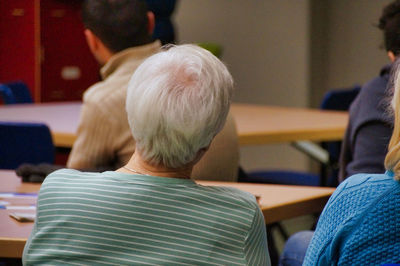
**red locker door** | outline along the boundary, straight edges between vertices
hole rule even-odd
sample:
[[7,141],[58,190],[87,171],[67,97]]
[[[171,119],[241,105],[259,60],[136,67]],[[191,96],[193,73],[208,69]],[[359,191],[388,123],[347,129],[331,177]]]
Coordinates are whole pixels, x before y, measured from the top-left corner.
[[[33,91],[35,87],[35,62],[35,47],[35,42],[39,42],[38,38],[35,40],[35,28],[38,28],[38,22],[35,22],[35,7],[38,3],[37,1],[27,0],[14,0],[10,1],[6,0],[0,0],[0,60],[1,64],[0,71],[0,82],[5,82],[15,80],[22,80],[30,87],[33,96],[34,95]],[[39,72],[36,73],[38,76]]]
[[74,0],[41,0],[41,46],[42,44],[41,73],[42,101],[64,101],[81,100],[82,94],[87,88],[99,79],[99,66],[91,54],[86,42],[83,32],[84,28],[81,21],[80,6],[82,1]]

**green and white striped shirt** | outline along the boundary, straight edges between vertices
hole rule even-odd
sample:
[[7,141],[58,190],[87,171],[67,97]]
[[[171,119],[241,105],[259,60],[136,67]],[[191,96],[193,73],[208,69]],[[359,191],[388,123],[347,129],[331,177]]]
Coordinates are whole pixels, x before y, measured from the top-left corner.
[[199,185],[189,179],[166,178],[110,172],[98,173],[87,173],[74,170],[64,169],[50,174],[45,180],[39,192],[37,207],[37,216],[33,230],[24,250],[23,261],[25,265],[49,264],[78,265],[86,264],[101,265],[259,265],[269,265],[270,261],[267,248],[265,226],[263,216],[252,194],[232,188],[224,187],[211,187]]

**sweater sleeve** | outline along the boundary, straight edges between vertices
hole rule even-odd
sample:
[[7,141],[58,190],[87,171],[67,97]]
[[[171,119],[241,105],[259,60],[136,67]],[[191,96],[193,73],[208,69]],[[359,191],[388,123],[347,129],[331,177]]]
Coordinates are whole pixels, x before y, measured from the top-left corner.
[[386,123],[379,121],[375,121],[364,124],[360,127],[356,133],[354,138],[352,160],[346,167],[346,174],[349,176],[359,173],[382,173],[385,171],[384,164],[384,160],[392,131],[391,127]]
[[383,162],[387,147],[391,134],[391,129],[393,122],[393,117],[387,112],[390,102],[388,101],[391,90],[388,84],[390,66],[385,66],[381,71],[380,75],[365,84],[352,104],[349,110],[349,123],[346,132],[341,151],[340,160],[340,167],[339,182],[341,182],[346,178],[358,173],[382,173],[384,170]]
[[270,265],[270,258],[267,245],[267,240],[265,227],[265,223],[263,215],[257,205],[256,209],[255,214],[250,231],[245,241],[245,258],[247,262],[247,265]]
[[117,132],[115,132],[116,128],[113,124],[111,119],[104,114],[99,106],[90,102],[88,103],[84,103],[81,110],[81,115],[77,134],[77,138],[74,144],[67,163],[67,168],[82,169],[94,169],[98,167],[105,167],[111,164],[113,152],[112,136],[118,136]]
[[[384,231],[375,225],[379,223],[384,227],[391,222],[380,222],[383,218],[388,216],[385,208],[381,207],[377,204],[383,198],[395,187],[398,188],[398,184],[394,181],[392,177],[386,174],[357,174],[347,179],[340,184],[327,203],[319,219],[315,233],[307,250],[303,265],[309,266],[314,265],[380,265],[380,263],[358,263],[354,262],[369,257],[364,254],[368,253],[372,253],[370,247],[373,242],[368,239],[380,238],[384,242],[388,240],[375,233],[378,231]],[[380,210],[380,214],[371,214],[373,209]],[[375,258],[382,258],[388,254],[380,254]],[[385,234],[390,238],[392,232]],[[367,233],[360,233],[362,228]],[[353,263],[348,263],[355,258]],[[368,252],[364,253],[368,247]],[[380,241],[375,239],[374,241],[378,242]]]
[[337,209],[335,205],[338,198],[342,197],[343,190],[347,187],[347,182],[350,180],[348,179],[341,183],[329,199],[322,212],[318,221],[317,227],[312,238],[307,250],[303,263],[304,266],[312,266],[317,265],[321,266],[326,265],[331,265],[331,262],[333,262],[333,256],[332,251],[329,247],[335,232],[337,226],[345,216],[344,215],[337,217],[335,213]]

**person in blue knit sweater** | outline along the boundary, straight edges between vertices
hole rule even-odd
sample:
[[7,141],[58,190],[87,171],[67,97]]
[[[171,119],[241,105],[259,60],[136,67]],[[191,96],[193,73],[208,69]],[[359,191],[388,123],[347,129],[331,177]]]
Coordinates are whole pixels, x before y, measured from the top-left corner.
[[391,103],[394,113],[394,128],[385,159],[386,172],[382,174],[355,174],[341,183],[329,200],[322,213],[304,259],[303,265],[376,265],[400,263],[400,130],[400,74],[399,61],[395,66],[397,70],[395,78],[394,95]]
[[[400,242],[399,229],[392,229],[396,224],[400,225],[398,216],[387,213],[384,217],[380,211],[386,211],[391,206],[399,213],[398,199],[390,203],[395,192],[389,189],[397,186],[390,171],[383,175],[374,175],[365,173],[384,173],[385,169],[384,162],[392,132],[394,123],[393,112],[388,112],[390,100],[393,92],[393,72],[397,69],[392,63],[382,69],[380,75],[364,85],[350,109],[350,120],[343,143],[341,152],[339,182],[343,182],[347,177],[352,176],[350,180],[339,186],[329,203],[319,223],[318,228],[308,252],[306,260],[304,261],[307,249],[315,231],[301,231],[291,236],[287,242],[281,256],[279,266],[288,266],[313,265],[337,264],[342,265],[377,265],[381,262],[398,260],[391,252],[397,255],[400,251],[399,245],[393,246],[394,241]],[[400,57],[400,0],[396,0],[386,5],[379,20],[378,27],[382,30],[385,47],[391,63]],[[377,246],[388,250],[383,252]],[[369,228],[372,224],[375,231]],[[387,243],[381,246],[382,240]],[[385,237],[393,237],[389,241]],[[383,228],[378,226],[391,225]],[[377,220],[371,218],[370,215],[374,216]],[[388,223],[385,219],[391,219]]]

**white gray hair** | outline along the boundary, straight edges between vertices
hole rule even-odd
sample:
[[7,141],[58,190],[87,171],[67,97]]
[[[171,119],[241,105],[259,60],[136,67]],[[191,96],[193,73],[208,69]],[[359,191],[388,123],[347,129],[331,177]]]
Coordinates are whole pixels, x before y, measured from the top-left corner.
[[148,58],[137,68],[130,81],[127,92],[126,109],[131,130],[136,142],[136,149],[145,161],[154,165],[161,165],[171,168],[178,168],[186,165],[194,161],[198,152],[203,148],[207,148],[215,136],[224,126],[229,109],[233,90],[233,80],[226,66],[216,57],[206,50],[195,45],[188,44],[184,45],[170,46],[158,53]]

